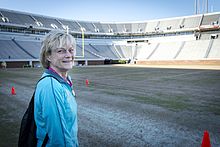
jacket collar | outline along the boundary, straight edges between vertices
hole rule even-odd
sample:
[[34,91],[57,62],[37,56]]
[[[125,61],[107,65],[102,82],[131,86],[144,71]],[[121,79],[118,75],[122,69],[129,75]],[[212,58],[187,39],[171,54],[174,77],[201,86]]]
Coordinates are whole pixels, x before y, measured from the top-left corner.
[[[46,68],[45,73],[50,75],[57,79],[60,83],[65,83],[69,85],[71,87],[72,86],[72,82],[70,77],[68,76],[67,75],[67,80],[66,80],[63,78],[58,74],[52,70],[48,69],[47,70]],[[69,83],[67,81],[68,79]]]

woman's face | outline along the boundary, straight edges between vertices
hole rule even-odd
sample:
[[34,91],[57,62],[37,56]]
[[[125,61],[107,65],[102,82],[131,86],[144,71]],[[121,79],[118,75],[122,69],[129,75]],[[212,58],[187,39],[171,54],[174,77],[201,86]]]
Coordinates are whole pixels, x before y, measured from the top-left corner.
[[50,61],[50,67],[54,69],[55,71],[60,72],[66,72],[71,69],[72,69],[74,57],[74,50],[75,50],[73,46],[71,45],[67,45],[64,47],[57,48],[53,50],[52,51],[50,56],[48,56],[48,60]]

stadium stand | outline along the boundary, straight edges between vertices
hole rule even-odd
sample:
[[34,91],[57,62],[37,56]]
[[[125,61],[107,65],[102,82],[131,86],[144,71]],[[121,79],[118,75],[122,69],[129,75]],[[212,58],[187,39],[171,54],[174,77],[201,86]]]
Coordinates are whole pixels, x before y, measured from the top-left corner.
[[218,39],[212,40],[212,47],[210,49],[209,54],[205,57],[212,59],[220,59],[220,38]]
[[[48,32],[54,29],[66,30],[76,38],[77,42],[75,65],[86,65],[118,63],[122,60],[138,64],[153,64],[153,61],[168,63],[169,61],[173,63],[178,61],[181,65],[181,61],[191,61],[192,65],[196,61],[200,61],[220,65],[220,29],[219,25],[220,19],[220,12],[179,17],[145,21],[141,22],[102,22],[82,21],[51,17],[5,9],[0,9],[0,62],[7,62],[8,67],[22,67],[27,64],[31,66],[39,66],[39,56],[41,41]],[[84,34],[84,40],[82,40],[82,30]]]
[[31,15],[23,13],[17,13],[14,11],[1,11],[2,19],[3,17],[8,19],[8,23],[12,24],[21,25],[25,25],[23,26],[27,25],[30,25],[35,23],[33,17],[32,19]]

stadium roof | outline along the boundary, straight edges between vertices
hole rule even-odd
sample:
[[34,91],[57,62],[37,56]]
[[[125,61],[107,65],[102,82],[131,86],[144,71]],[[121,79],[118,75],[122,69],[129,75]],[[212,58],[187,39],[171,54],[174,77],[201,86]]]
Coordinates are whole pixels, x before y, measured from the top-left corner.
[[[69,19],[74,20],[94,21],[109,22],[117,22],[144,21],[148,20],[175,17],[186,16],[195,14],[195,0],[186,0],[182,1],[178,0],[119,0],[91,0],[65,0],[67,1],[49,0],[45,1],[41,0],[35,1],[24,0],[18,2],[18,0],[10,1],[5,0],[1,0],[1,8],[19,11],[49,16]],[[215,12],[220,11],[220,1],[218,0],[197,0],[198,2],[197,13],[206,13],[208,8],[208,12]],[[208,1],[208,7],[206,7],[207,1]]]

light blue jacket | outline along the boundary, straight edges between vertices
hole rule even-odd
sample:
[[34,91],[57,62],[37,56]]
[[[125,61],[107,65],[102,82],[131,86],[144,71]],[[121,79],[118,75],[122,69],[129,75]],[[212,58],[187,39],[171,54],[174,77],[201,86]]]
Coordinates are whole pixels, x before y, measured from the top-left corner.
[[34,112],[34,116],[37,128],[36,135],[38,139],[37,146],[40,147],[47,133],[49,138],[46,147],[77,147],[78,145],[77,133],[78,129],[77,118],[77,106],[74,94],[73,95],[71,86],[61,77],[57,74],[50,70],[46,70],[42,76],[42,77],[50,75],[54,77],[46,77],[40,81],[37,85],[35,93]]

